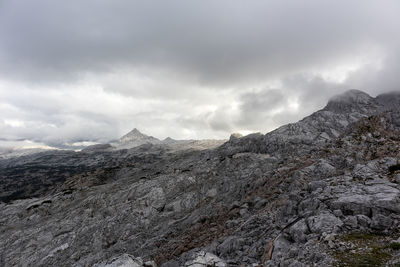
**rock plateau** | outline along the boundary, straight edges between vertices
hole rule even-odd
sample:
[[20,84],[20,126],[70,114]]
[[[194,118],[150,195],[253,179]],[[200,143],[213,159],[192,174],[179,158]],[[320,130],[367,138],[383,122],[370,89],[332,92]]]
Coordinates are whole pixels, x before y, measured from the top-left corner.
[[142,134],[136,129],[111,145],[100,145],[79,151],[47,151],[0,160],[0,266],[192,266],[394,266],[400,264],[400,183],[400,93],[393,93],[372,97],[360,91],[351,90],[330,100],[326,107],[297,122],[283,126],[267,134],[234,135],[227,141],[177,141],[172,139],[160,140]]

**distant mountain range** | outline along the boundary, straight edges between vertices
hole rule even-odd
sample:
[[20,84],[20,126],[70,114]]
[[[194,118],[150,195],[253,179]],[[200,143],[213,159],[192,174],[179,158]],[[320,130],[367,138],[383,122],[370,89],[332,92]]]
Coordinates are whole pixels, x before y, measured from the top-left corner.
[[140,132],[136,127],[134,129],[117,140],[109,142],[111,144],[100,144],[89,146],[83,149],[84,151],[99,150],[112,150],[129,149],[140,146],[145,145],[152,145],[167,146],[175,150],[195,149],[197,150],[215,148],[223,143],[228,140],[215,140],[211,139],[197,140],[176,140],[168,137],[163,140],[158,139],[152,136],[149,136]]
[[81,145],[77,146],[71,145],[65,145],[61,148],[52,147],[40,148],[4,148],[0,147],[0,159],[3,159],[19,157],[24,155],[28,155],[51,150],[73,150],[77,151],[81,150],[86,152],[93,151],[112,150],[129,149],[143,145],[165,145],[177,150],[192,149],[206,149],[216,147],[227,140],[215,140],[211,139],[197,140],[176,140],[168,137],[163,140],[160,140],[152,136],[141,133],[138,129],[134,128],[133,130],[123,136],[119,139],[110,141],[110,143],[104,144],[97,144],[85,146]]

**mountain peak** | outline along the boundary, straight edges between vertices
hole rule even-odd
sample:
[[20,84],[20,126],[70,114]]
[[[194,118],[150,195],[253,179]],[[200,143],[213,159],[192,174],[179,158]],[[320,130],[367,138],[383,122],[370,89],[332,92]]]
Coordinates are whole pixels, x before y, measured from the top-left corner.
[[353,89],[349,90],[344,92],[345,93],[339,94],[331,98],[329,102],[356,103],[364,103],[372,100],[373,99],[371,96],[364,92],[359,90]]
[[329,110],[338,113],[344,113],[357,110],[359,109],[363,109],[376,103],[375,99],[366,93],[362,91],[353,89],[354,90],[349,90],[341,94],[339,94],[331,98],[324,110]]
[[123,138],[129,136],[143,136],[144,134],[140,132],[137,128],[135,128],[122,137]]
[[123,136],[119,139],[119,143],[127,144],[128,143],[135,144],[135,145],[147,143],[156,143],[160,141],[158,139],[151,136],[146,135],[141,132],[136,128],[135,128]]

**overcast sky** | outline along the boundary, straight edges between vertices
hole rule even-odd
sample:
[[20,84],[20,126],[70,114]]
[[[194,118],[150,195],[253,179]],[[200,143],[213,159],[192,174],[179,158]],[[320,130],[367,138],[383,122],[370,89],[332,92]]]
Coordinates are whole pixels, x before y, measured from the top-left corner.
[[399,90],[400,50],[400,0],[380,1],[358,0],[313,1],[205,0],[192,1],[76,0],[0,0],[0,138],[1,142],[24,140],[50,145],[88,141],[103,142],[119,137],[135,127],[145,133],[160,138],[170,136],[177,139],[198,138],[228,138],[231,132],[266,132],[288,122],[294,122],[324,106],[331,96],[349,89],[360,89],[374,96],[383,92]]

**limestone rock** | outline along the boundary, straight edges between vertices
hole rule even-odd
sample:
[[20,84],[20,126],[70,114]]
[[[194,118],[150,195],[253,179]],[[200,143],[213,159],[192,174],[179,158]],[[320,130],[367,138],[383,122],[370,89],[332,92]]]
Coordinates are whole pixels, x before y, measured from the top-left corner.
[[197,255],[197,256],[194,260],[186,262],[184,266],[191,267],[206,267],[210,266],[219,267],[226,267],[227,265],[223,260],[216,256],[210,253],[201,251]]
[[[396,231],[400,226],[400,185],[396,181],[397,173],[389,174],[388,168],[398,163],[400,156],[400,99],[396,95],[373,98],[356,90],[331,100],[326,107],[296,123],[285,125],[267,134],[256,133],[227,141],[217,140],[167,140],[145,143],[130,148],[106,147],[81,151],[47,151],[15,157],[0,159],[0,266],[155,266],[155,262],[164,267],[196,266],[333,266],[332,250],[355,249],[340,242],[340,236],[351,231],[384,233],[397,238]],[[123,139],[128,143],[134,139],[151,140],[137,131]],[[273,254],[266,259],[268,250]]]
[[134,257],[128,254],[124,254],[117,257],[111,259],[102,263],[96,264],[95,263],[94,267],[144,267],[142,259],[138,258],[134,258]]
[[323,212],[318,215],[309,217],[307,220],[308,224],[312,233],[328,233],[337,232],[343,224],[343,222],[338,218],[332,214],[330,213]]

